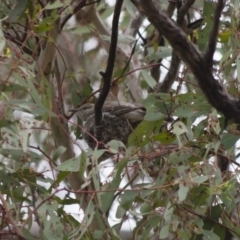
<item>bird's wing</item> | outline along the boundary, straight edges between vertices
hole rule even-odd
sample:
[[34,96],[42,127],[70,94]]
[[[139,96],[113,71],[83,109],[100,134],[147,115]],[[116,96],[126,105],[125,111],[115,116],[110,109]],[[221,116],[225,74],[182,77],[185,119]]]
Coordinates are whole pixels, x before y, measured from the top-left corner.
[[146,113],[146,109],[140,104],[135,103],[119,102],[109,102],[105,103],[103,109],[104,112],[108,112],[111,114],[116,115],[114,116],[124,117],[132,122],[142,121]]

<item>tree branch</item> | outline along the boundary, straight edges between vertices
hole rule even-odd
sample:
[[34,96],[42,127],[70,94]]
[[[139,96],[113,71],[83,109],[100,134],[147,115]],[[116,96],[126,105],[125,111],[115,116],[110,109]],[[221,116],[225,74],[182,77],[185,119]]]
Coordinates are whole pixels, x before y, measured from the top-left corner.
[[102,108],[105,101],[109,93],[111,84],[111,79],[112,77],[115,60],[117,46],[118,36],[118,26],[123,0],[118,0],[116,3],[114,13],[112,25],[112,30],[110,47],[109,52],[107,65],[105,73],[102,73],[103,79],[104,81],[102,90],[98,99],[95,105],[94,111],[95,113],[95,126],[96,128],[101,125],[102,115]]
[[171,63],[168,72],[163,81],[164,82],[158,84],[156,92],[168,93],[169,92],[174,81],[175,81],[178,74],[179,69],[181,61],[179,57],[176,55],[175,51],[172,52]]
[[216,48],[217,38],[219,26],[219,20],[221,16],[221,13],[224,7],[224,0],[218,0],[218,2],[215,10],[213,24],[212,30],[209,38],[209,42],[206,53],[205,54],[205,58],[206,60],[212,68],[213,59],[213,56]]
[[223,113],[227,119],[231,119],[239,123],[240,121],[240,105],[239,100],[229,95],[218,81],[214,79],[211,69],[205,59],[202,55],[188,39],[187,36],[177,24],[172,21],[162,10],[161,12],[161,6],[157,0],[151,0],[147,1],[143,0],[131,0],[140,11],[147,16],[150,22],[164,35],[171,45],[173,49],[180,58],[190,68],[198,82],[199,85],[202,90],[210,103],[219,111]]
[[[173,49],[172,55],[171,62],[169,70],[162,83],[159,82],[158,86],[157,87],[157,92],[159,92],[168,93],[171,89],[171,87],[174,81],[175,81],[178,74],[181,61],[179,57],[177,55]],[[195,1],[196,0],[189,0],[182,6],[181,6],[177,13],[177,23],[182,29],[186,31],[184,23],[184,18],[187,13],[189,9]]]
[[179,9],[177,17],[177,23],[180,24],[184,21],[184,18],[187,13],[189,9],[195,1],[196,0],[189,0],[187,1],[186,1],[184,5]]

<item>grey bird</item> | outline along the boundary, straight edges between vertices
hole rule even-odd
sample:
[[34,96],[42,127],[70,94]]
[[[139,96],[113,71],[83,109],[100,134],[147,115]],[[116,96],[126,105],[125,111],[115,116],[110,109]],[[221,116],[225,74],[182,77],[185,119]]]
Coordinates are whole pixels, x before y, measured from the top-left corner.
[[[146,113],[146,109],[140,104],[138,103],[134,103],[120,102],[114,101],[112,102],[106,102],[103,107],[102,109],[103,117],[103,119],[106,114],[108,114],[129,120],[132,123],[140,121],[142,121]],[[94,114],[94,104],[90,103],[85,103],[87,104],[84,104],[78,108],[70,111],[75,112],[76,112],[79,117],[84,121],[86,121],[90,116]]]
[[94,114],[94,104],[88,103],[84,104],[78,108],[69,111],[76,112],[79,117],[83,122],[84,129],[83,134],[83,139],[85,139],[89,146],[93,148],[96,146],[96,140],[101,143],[105,144],[111,140],[117,140],[121,141],[126,144],[128,137],[132,131],[144,117],[146,113],[146,109],[142,105],[138,103],[132,103],[112,101],[113,102],[106,102],[102,108],[102,112],[101,129],[98,133],[100,132],[100,136],[94,136],[95,130],[94,121],[95,123]]

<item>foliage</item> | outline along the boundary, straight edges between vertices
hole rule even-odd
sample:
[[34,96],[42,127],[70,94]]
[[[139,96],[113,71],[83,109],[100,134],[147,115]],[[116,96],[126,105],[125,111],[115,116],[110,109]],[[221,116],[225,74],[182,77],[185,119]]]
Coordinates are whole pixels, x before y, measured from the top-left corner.
[[[229,122],[221,112],[217,112],[208,102],[188,66],[182,62],[170,92],[165,93],[157,91],[159,83],[151,71],[157,64],[160,74],[161,83],[165,79],[174,50],[166,39],[164,46],[154,42],[144,44],[138,34],[131,35],[127,30],[135,18],[136,6],[130,1],[124,1],[119,24],[119,37],[116,61],[109,100],[134,101],[141,102],[147,111],[143,121],[135,128],[129,138],[126,146],[114,139],[106,144],[106,149],[86,149],[85,144],[82,140],[83,123],[78,119],[70,115],[69,110],[86,101],[95,102],[102,87],[100,71],[106,68],[110,38],[105,29],[111,28],[111,18],[115,7],[102,0],[93,5],[90,1],[23,1],[4,1],[0,3],[1,94],[0,99],[0,174],[1,178],[0,193],[2,223],[0,227],[10,234],[32,239],[34,235],[42,239],[124,239],[123,229],[131,230],[130,239],[228,239],[229,234],[240,239],[238,206],[240,201],[239,195],[238,164],[236,160],[239,124]],[[232,96],[237,96],[240,75],[239,44],[239,0],[227,2],[221,16],[217,40],[217,57],[214,61],[213,74],[219,79]],[[189,33],[189,38],[202,52],[206,51],[210,33],[213,27],[212,16],[216,6],[215,2],[205,0],[196,2],[188,12],[192,22],[200,18],[204,19],[200,27]],[[140,23],[139,32],[147,39],[154,30],[146,19]],[[105,161],[101,161],[110,152],[113,159]],[[164,9],[168,5],[168,1],[160,1]],[[73,15],[77,18],[75,22],[67,21]],[[142,99],[137,98],[138,92],[146,98]],[[173,18],[177,18],[175,10]]]

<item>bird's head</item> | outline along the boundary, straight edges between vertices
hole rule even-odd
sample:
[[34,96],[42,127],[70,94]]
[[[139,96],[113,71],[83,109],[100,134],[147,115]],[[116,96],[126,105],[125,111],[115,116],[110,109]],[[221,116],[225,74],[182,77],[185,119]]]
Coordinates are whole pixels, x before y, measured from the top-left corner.
[[70,110],[72,112],[77,113],[78,117],[82,119],[84,121],[91,115],[94,113],[94,104],[90,103],[86,103],[82,105],[78,108]]

